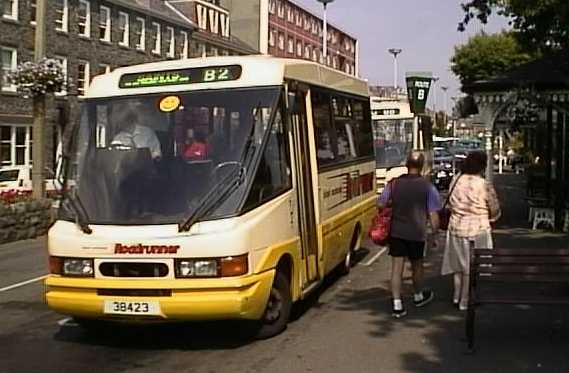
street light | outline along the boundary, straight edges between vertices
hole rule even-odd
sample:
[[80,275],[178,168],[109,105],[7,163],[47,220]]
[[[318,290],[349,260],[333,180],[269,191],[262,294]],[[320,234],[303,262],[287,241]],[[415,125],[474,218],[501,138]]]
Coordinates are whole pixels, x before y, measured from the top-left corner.
[[323,4],[324,13],[323,14],[323,58],[325,59],[325,63],[326,63],[327,53],[327,6],[328,4],[333,2],[335,0],[316,0],[319,2]]
[[434,94],[433,99],[433,110],[436,114],[437,106],[437,98],[436,83],[441,79],[438,77],[433,77],[432,80],[433,89],[432,90]]
[[388,49],[388,52],[394,56],[394,88],[397,95],[397,91],[398,79],[397,80],[398,74],[397,57],[401,52],[402,54],[402,49],[396,48],[392,48]]

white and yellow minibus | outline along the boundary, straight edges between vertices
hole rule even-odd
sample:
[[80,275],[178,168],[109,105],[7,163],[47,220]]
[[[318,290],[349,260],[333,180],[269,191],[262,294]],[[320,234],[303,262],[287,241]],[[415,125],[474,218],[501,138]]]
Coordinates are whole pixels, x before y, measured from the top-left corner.
[[143,322],[147,321],[233,319],[253,320],[258,337],[274,336],[286,327],[292,303],[306,297],[335,267],[347,272],[375,211],[375,167],[368,88],[364,81],[315,63],[262,56],[204,58],[162,62],[120,68],[94,79],[83,100],[81,116],[65,158],[66,191],[57,220],[48,233],[50,274],[46,281],[46,299],[49,307],[87,326],[107,321]]

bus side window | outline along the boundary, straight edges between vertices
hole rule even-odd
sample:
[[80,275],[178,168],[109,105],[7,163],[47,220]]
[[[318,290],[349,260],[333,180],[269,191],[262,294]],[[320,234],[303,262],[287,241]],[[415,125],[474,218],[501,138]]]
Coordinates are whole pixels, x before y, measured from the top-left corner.
[[322,166],[333,163],[336,158],[336,151],[334,151],[334,145],[336,141],[335,135],[331,123],[330,100],[329,95],[316,91],[312,91],[313,120],[315,127],[317,152],[318,166]]

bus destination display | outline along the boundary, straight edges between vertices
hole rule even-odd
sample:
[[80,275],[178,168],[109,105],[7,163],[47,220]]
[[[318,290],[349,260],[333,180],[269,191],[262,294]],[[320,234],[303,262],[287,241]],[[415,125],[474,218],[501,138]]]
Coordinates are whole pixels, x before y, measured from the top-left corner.
[[400,109],[396,108],[392,108],[394,109],[377,109],[372,111],[374,115],[388,116],[399,115],[400,113]]
[[240,78],[242,71],[241,65],[232,65],[230,66],[205,67],[182,69],[162,71],[124,74],[120,77],[119,84],[119,88],[141,88],[174,85],[208,83],[228,81],[236,80]]

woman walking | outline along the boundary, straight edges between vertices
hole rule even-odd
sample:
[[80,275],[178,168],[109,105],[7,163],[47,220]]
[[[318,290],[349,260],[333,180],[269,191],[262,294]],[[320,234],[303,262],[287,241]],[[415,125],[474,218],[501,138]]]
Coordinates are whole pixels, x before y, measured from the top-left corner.
[[469,153],[462,166],[462,172],[455,180],[450,188],[449,203],[451,214],[446,240],[446,244],[442,268],[442,275],[453,274],[453,283],[454,287],[453,302],[460,310],[466,310],[468,305],[470,254],[471,247],[489,249],[494,248],[491,233],[491,223],[496,221],[501,215],[499,203],[494,187],[484,179],[482,175],[487,163],[487,157],[485,153],[477,151]]

